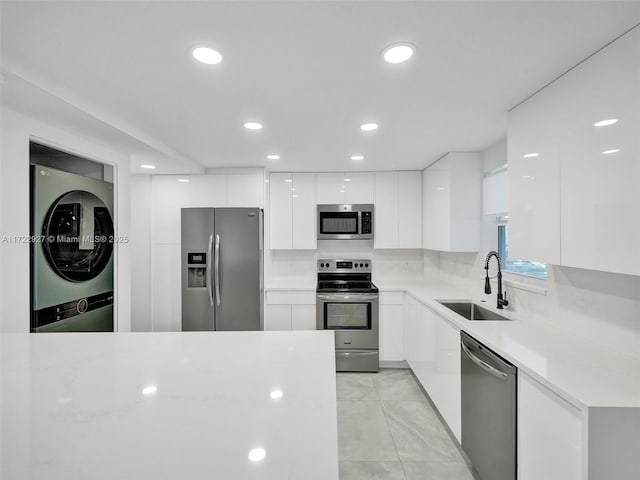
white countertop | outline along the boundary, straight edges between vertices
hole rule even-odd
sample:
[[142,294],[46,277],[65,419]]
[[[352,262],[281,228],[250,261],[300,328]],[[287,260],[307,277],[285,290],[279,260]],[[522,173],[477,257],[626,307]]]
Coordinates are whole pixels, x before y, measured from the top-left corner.
[[[10,334],[2,336],[2,463],[0,476],[3,480],[72,479],[112,480],[177,479],[266,479],[338,480],[338,468],[335,369],[333,332],[267,332]],[[254,448],[263,448],[267,454],[262,461],[250,462],[247,455]],[[272,399],[270,394],[277,389],[284,393],[280,399]]]
[[[553,317],[547,321],[527,319],[523,321],[507,309],[500,311],[495,308],[495,295],[490,296],[491,302],[481,303],[484,307],[497,312],[514,321],[469,321],[440,305],[436,299],[470,299],[479,304],[481,289],[478,295],[469,295],[468,289],[442,282],[387,280],[373,278],[380,291],[404,291],[420,302],[438,313],[454,325],[468,333],[564,398],[578,407],[640,407],[640,361],[637,357],[624,355],[574,333],[555,326]],[[280,290],[291,290],[283,280],[276,283]]]
[[[449,299],[469,299],[468,291],[452,285],[432,282],[393,282],[377,281],[376,285],[382,290],[403,290],[419,301],[437,312],[451,323],[463,330],[578,407],[640,407],[640,359],[630,356],[626,356],[552,325],[553,319],[548,322],[537,320],[521,320],[507,309],[497,310],[494,303],[487,302],[480,304],[514,321],[469,321],[439,304],[436,300]],[[491,302],[495,301],[496,295],[491,295]],[[470,298],[478,303],[478,298]]]

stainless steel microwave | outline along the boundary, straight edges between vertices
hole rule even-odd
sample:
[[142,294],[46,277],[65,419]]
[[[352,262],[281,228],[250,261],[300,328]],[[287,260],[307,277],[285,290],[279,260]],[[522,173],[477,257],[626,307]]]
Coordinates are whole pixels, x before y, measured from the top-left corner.
[[318,240],[337,239],[347,240],[356,239],[374,239],[374,206],[371,204],[324,204],[317,206],[318,235],[317,236]]

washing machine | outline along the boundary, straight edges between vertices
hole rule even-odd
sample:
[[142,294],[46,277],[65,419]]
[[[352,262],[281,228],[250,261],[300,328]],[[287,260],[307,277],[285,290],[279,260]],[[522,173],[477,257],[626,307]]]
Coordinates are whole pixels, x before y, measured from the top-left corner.
[[113,184],[108,182],[66,172],[42,165],[31,165],[31,332],[92,331],[113,331],[113,262],[114,252],[113,201]]

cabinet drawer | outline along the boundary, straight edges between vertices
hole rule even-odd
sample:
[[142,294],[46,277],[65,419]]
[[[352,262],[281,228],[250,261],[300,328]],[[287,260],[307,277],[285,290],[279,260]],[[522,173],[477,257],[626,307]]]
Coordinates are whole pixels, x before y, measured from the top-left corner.
[[315,291],[267,291],[266,296],[266,303],[268,304],[307,305],[315,305],[316,301],[316,295]]
[[379,304],[384,305],[402,305],[404,302],[404,292],[379,292]]

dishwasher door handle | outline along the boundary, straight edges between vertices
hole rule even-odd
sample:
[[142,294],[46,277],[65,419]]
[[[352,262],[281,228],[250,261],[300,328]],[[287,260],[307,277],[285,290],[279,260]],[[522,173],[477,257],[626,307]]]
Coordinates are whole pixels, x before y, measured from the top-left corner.
[[504,379],[508,378],[508,374],[497,369],[479,358],[472,353],[463,341],[461,341],[461,347],[465,354],[469,358],[480,367],[492,375],[499,378]]

